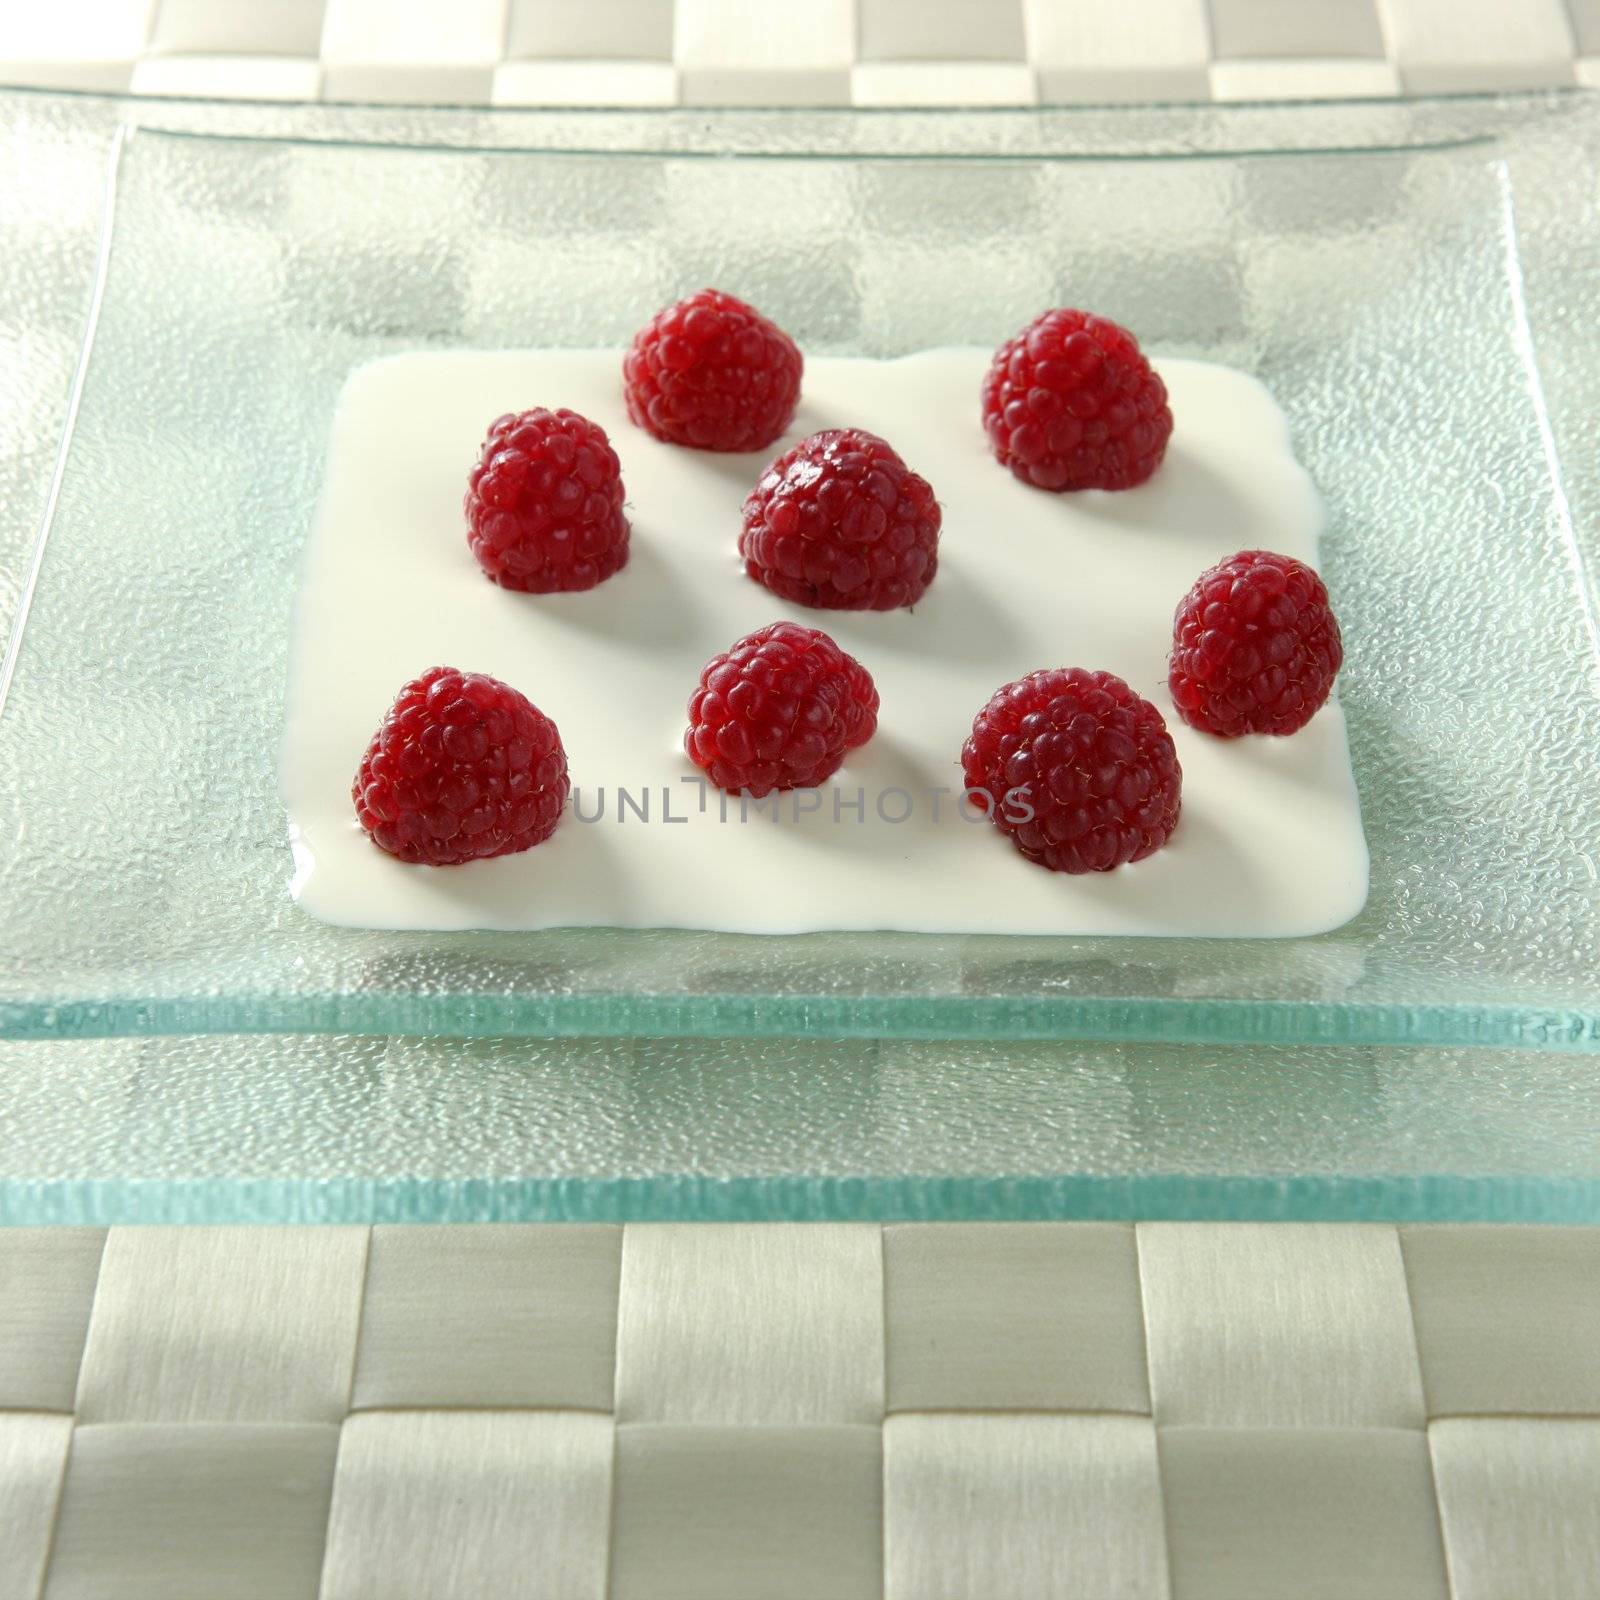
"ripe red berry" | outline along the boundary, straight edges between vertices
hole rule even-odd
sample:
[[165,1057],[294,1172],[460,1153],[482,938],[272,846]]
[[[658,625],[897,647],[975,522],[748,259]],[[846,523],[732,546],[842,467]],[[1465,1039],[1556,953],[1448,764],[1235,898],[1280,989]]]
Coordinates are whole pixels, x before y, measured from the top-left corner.
[[657,438],[681,445],[717,451],[740,452],[764,448],[780,435],[792,419],[799,396],[803,363],[799,349],[783,331],[742,300],[707,288],[659,312],[638,332],[624,361],[624,388],[630,419]]
[[912,471],[884,440],[862,429],[830,429],[811,436],[771,463],[744,504],[739,548],[748,576],[780,596],[801,605],[823,608],[886,610],[915,604],[935,577],[941,512],[927,481]]
[[1117,324],[1078,310],[1049,310],[997,350],[982,386],[982,416],[995,456],[1021,480],[1048,491],[1131,488],[1147,480],[1161,463],[1173,427],[1165,386],[1141,352],[1133,336]]
[[1115,675],[1072,668],[1037,671],[998,690],[977,716],[961,756],[967,789],[987,795],[990,819],[1030,861],[1068,874],[1107,870],[1146,857],[1168,841],[1178,821],[1181,801],[1181,771],[1172,739],[1158,710]]
[[717,787],[730,792],[744,790],[759,798],[775,790],[814,787],[833,775],[849,750],[863,744],[875,730],[879,697],[868,672],[825,633],[790,622],[775,622],[746,637],[707,663],[688,708],[689,724],[684,740],[686,753]]
[[566,756],[555,724],[513,688],[489,676],[436,666],[403,687],[363,755],[351,791],[360,825],[380,848],[406,862],[446,865],[522,851],[540,843],[555,830],[569,791]]
[[487,576],[508,589],[540,593],[589,589],[621,569],[628,557],[629,524],[623,512],[624,493],[619,461],[602,427],[569,410],[536,409],[502,416],[492,423],[470,476],[464,503],[469,545]]
[[1323,581],[1312,568],[1292,558],[1264,551],[1244,551],[1204,572],[1176,609],[1169,679],[1171,694],[1181,718],[1198,729],[1225,738],[1251,733],[1288,735],[1303,727],[1327,700],[1343,658],[1341,635]]

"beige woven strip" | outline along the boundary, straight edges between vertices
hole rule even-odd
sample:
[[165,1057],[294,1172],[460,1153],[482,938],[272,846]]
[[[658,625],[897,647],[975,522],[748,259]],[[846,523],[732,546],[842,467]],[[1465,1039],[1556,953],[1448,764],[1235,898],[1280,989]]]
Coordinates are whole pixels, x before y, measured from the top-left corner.
[[1021,1225],[1002,1227],[957,1224],[896,1226],[884,1230],[888,1351],[888,1405],[891,1410],[1119,1411],[1147,1413],[1151,1410],[1135,1234],[1131,1225]]
[[228,1600],[280,1600],[316,1594],[339,1431],[329,1424],[81,1424],[75,1432],[46,1587],[49,1600],[174,1600],[181,1596],[226,1596]]
[[73,1412],[85,1337],[95,1296],[104,1239],[103,1230],[61,1229],[0,1231],[0,1409]]
[[1600,1414],[1600,1230],[1457,1227],[1402,1228],[1401,1237],[1413,1299],[1430,1418],[1465,1413]]
[[1113,1595],[1133,1600],[1167,1600],[1167,1563],[1155,1428],[1148,1418],[1118,1416],[901,1414],[885,1424],[885,1592],[889,1600],[991,1600],[1000,1595],[1050,1600]]
[[79,1380],[76,1409],[80,1422],[341,1422],[348,1408],[367,1244],[366,1229],[127,1228],[114,1230],[107,1241]]
[[1174,1427],[1161,1429],[1163,1485],[1172,1568],[1183,1600],[1447,1600],[1446,1576],[1425,1436],[1411,1430],[1239,1429]]
[[617,1415],[619,1421],[737,1424],[877,1423],[883,1416],[884,1340],[880,1229],[870,1225],[775,1225],[761,1228],[691,1224],[630,1226],[624,1240],[617,1336]]
[[605,1600],[614,1429],[609,1417],[589,1412],[539,1411],[371,1412],[350,1418],[343,1430],[322,1581],[323,1600],[535,1600]]
[[1465,1418],[1437,1421],[1429,1429],[1437,1487],[1456,1600],[1506,1600],[1519,1596],[1550,1596],[1565,1600],[1600,1600],[1600,1422],[1547,1419]]
[[372,1240],[353,1407],[551,1407],[612,1411],[622,1228],[616,1227],[487,1226],[378,1228]]
[[54,1515],[73,1430],[72,1417],[53,1413],[0,1412],[0,1595],[32,1598],[38,1591],[44,1575]]
[[636,1424],[618,1426],[611,1591],[613,1600],[875,1600],[882,1594],[881,1428],[874,1426],[738,1426]]
[[1151,1383],[1159,1423],[1284,1427],[1422,1427],[1424,1408],[1404,1268],[1394,1229],[1353,1226],[1195,1225],[1154,1224],[1139,1229],[1139,1252],[1150,1343]]

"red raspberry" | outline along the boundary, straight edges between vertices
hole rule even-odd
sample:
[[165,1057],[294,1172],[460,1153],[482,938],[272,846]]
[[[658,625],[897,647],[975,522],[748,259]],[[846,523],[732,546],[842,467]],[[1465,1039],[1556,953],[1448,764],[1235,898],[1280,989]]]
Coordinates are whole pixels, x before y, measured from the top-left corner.
[[1161,463],[1173,425],[1164,384],[1141,353],[1133,336],[1117,324],[1078,310],[1049,310],[997,350],[982,386],[982,417],[996,458],[1022,480],[1049,491],[1131,488],[1147,480]]
[[790,622],[776,622],[753,633],[707,663],[688,708],[689,724],[683,745],[691,760],[706,772],[717,787],[731,792],[745,790],[758,799],[774,790],[816,787],[840,767],[847,751],[864,743],[874,732],[879,699],[869,673],[825,633]]
[[1341,636],[1323,581],[1312,568],[1292,558],[1264,551],[1244,551],[1202,573],[1176,610],[1169,680],[1171,694],[1181,718],[1196,728],[1224,738],[1249,733],[1290,735],[1305,725],[1327,700],[1343,657]]
[[782,433],[792,419],[799,396],[803,363],[800,351],[786,334],[746,303],[719,291],[706,289],[663,310],[639,331],[624,361],[624,388],[630,419],[655,437],[679,445],[725,452],[753,451],[767,446]]
[[538,408],[500,417],[490,425],[464,499],[469,545],[487,576],[508,589],[540,593],[590,589],[619,570],[628,558],[629,524],[623,513],[624,492],[619,461],[602,428],[573,411]]
[[364,754],[351,790],[360,824],[380,848],[406,862],[446,865],[525,850],[545,840],[558,824],[569,790],[566,755],[555,724],[518,691],[489,676],[437,666],[403,687]]
[[977,716],[961,757],[968,790],[987,794],[990,818],[1027,858],[1057,872],[1107,871],[1147,856],[1167,843],[1178,821],[1181,801],[1181,771],[1172,739],[1158,710],[1113,674],[1075,669],[1040,670],[999,689]]
[[802,605],[821,608],[886,610],[915,604],[935,577],[941,512],[927,481],[912,471],[882,438],[860,429],[832,429],[813,434],[771,464],[744,503],[739,549],[749,576],[779,596]]

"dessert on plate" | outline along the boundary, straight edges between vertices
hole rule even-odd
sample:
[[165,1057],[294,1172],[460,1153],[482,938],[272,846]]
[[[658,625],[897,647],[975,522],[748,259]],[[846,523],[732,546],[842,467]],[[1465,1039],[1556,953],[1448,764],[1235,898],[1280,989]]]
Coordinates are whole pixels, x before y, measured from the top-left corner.
[[[707,289],[651,317],[627,352],[442,353],[388,358],[354,374],[342,402],[301,600],[284,767],[301,902],[318,916],[381,927],[689,926],[758,933],[866,926],[941,931],[1275,934],[1318,931],[1353,916],[1365,895],[1367,863],[1334,684],[1343,644],[1315,559],[1322,509],[1267,392],[1245,375],[1195,362],[1150,362],[1127,329],[1071,307],[1046,312],[994,350],[941,349],[892,360],[803,358],[796,341],[745,301]],[[339,815],[330,778],[341,747],[358,766]],[[316,694],[336,660],[347,694]],[[359,701],[380,724],[349,739]]]

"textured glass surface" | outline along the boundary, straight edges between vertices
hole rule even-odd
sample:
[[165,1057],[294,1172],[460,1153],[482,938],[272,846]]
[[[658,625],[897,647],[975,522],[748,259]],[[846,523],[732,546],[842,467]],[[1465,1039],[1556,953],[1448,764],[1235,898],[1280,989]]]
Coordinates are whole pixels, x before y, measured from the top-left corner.
[[[1595,497],[1597,112],[1577,97],[1440,105],[913,116],[350,114],[163,109],[176,132],[138,128],[122,149],[103,301],[59,496],[0,728],[0,1031],[14,1036],[243,1030],[520,1034],[1413,1041],[1595,1048],[1600,1042],[1600,810],[1592,802],[1600,735],[1589,536]],[[620,344],[650,307],[708,280],[748,293],[814,351],[885,356],[937,343],[996,341],[1048,303],[1082,302],[1129,323],[1157,350],[1238,364],[1270,385],[1331,508],[1325,565],[1350,647],[1342,690],[1374,868],[1368,910],[1336,934],[1279,942],[842,936],[770,939],[676,933],[392,934],[324,928],[296,911],[274,775],[291,597],[335,396],[353,365],[412,347]],[[109,136],[115,110],[88,102],[59,116]],[[1,560],[24,572],[29,550],[9,512]],[[53,101],[5,101],[12,124]]]
[[0,1042],[0,1224],[149,1221],[964,1218],[1139,1217],[1600,1221],[1600,1106],[1588,1057],[1488,1050],[842,1040],[493,1040],[261,1035]]
[[103,207],[108,131],[104,121],[74,103],[47,97],[0,98],[0,396],[0,660],[15,617],[64,422],[68,394],[83,335],[83,318],[95,266],[95,244]]

